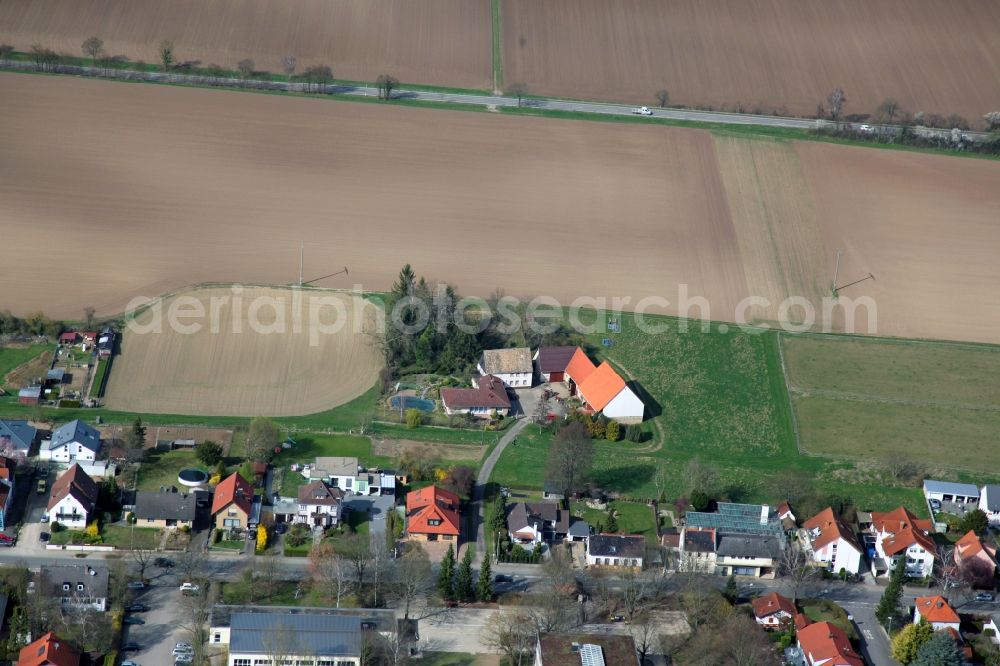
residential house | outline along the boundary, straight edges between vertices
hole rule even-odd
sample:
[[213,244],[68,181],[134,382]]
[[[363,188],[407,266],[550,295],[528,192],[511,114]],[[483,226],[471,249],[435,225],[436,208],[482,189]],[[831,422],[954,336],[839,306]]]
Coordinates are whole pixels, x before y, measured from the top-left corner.
[[210,616],[209,645],[225,646],[226,659],[221,662],[230,666],[249,666],[272,663],[275,652],[282,654],[282,663],[318,666],[361,666],[372,646],[392,638],[398,629],[394,611],[382,609],[346,609],[215,605]]
[[253,519],[255,500],[251,484],[238,473],[234,473],[218,484],[214,492],[211,514],[214,528],[230,530],[237,529],[248,529],[256,523]]
[[58,337],[58,344],[62,346],[70,346],[75,345],[79,338],[78,332],[74,331],[67,331],[62,333]]
[[20,650],[16,666],[79,666],[81,662],[80,654],[68,644],[50,631]]
[[[720,502],[715,512],[686,511],[681,543],[681,569],[698,571],[726,576],[731,574],[770,578],[774,578],[778,562],[786,545],[785,528],[776,510],[768,505],[755,505]],[[707,532],[708,536],[696,534],[698,532]],[[693,556],[687,557],[689,549]]]
[[685,526],[680,533],[679,542],[679,558],[678,569],[685,572],[704,573],[716,573],[716,532],[714,528]]
[[915,625],[922,619],[929,623],[935,632],[951,628],[958,632],[960,625],[960,619],[957,613],[949,603],[947,599],[939,595],[915,598],[913,620]]
[[584,542],[591,534],[592,528],[586,521],[580,518],[571,517],[569,528],[567,532],[567,540],[573,542]]
[[1000,485],[985,485],[982,489],[978,507],[987,515],[990,525],[994,527],[1000,526]]
[[193,527],[196,516],[197,504],[197,499],[194,494],[165,491],[161,492],[153,492],[137,491],[135,497],[132,512],[135,516],[137,526],[142,527],[168,528]]
[[477,371],[482,376],[493,375],[506,385],[512,388],[526,388],[532,386],[534,368],[530,348],[508,348],[504,349],[485,350],[477,364]]
[[784,546],[784,537],[768,535],[735,534],[719,532],[716,548],[716,573],[721,576],[736,575],[771,579],[775,578],[781,559]]
[[535,369],[542,381],[546,383],[553,382],[564,382],[566,369],[574,355],[579,348],[574,346],[560,346],[556,347],[539,347],[534,356]]
[[293,521],[326,528],[338,526],[341,517],[343,492],[337,487],[331,486],[320,480],[316,480],[298,488],[298,512]]
[[586,566],[595,566],[622,567],[641,569],[644,563],[646,544],[645,537],[641,535],[598,534],[589,536],[587,540]]
[[47,598],[59,599],[62,609],[87,608],[99,611],[106,611],[109,586],[109,570],[106,566],[98,568],[83,564],[42,566],[34,578],[29,584],[28,592],[41,594]]
[[95,331],[85,331],[81,333],[83,344],[92,346],[96,345],[99,333]]
[[928,479],[923,482],[923,493],[926,500],[934,500],[962,505],[971,505],[978,504],[980,497],[980,492],[978,487],[972,484],[958,483],[933,480]]
[[633,638],[629,635],[591,634],[548,634],[539,637],[536,642],[533,666],[639,666],[638,655]]
[[102,358],[106,358],[111,356],[114,350],[117,334],[115,330],[110,327],[105,327],[99,334],[96,345],[98,356]]
[[484,375],[475,380],[476,388],[441,388],[440,395],[444,409],[447,415],[468,414],[482,418],[491,418],[494,412],[502,416],[510,415],[511,402],[503,381],[494,375]]
[[80,420],[75,420],[61,426],[54,431],[50,439],[42,442],[39,453],[39,458],[43,460],[51,460],[57,462],[70,463],[78,461],[94,461],[101,447],[102,442],[98,431]]
[[408,493],[406,497],[406,531],[410,539],[421,541],[456,540],[460,533],[460,498],[452,492],[433,486],[429,486],[422,489]]
[[799,532],[799,541],[801,546],[813,562],[824,566],[827,571],[837,574],[842,571],[852,574],[857,574],[861,571],[863,550],[852,530],[846,526],[834,512],[832,508],[828,507],[805,522]]
[[555,483],[548,480],[546,480],[543,485],[542,498],[546,500],[564,500],[565,498],[562,489],[558,488]]
[[767,630],[782,629],[791,624],[797,612],[795,605],[791,600],[776,592],[772,592],[756,598],[752,602],[753,611],[757,623]]
[[8,512],[14,503],[15,495],[15,474],[16,462],[11,458],[0,456],[0,530],[5,530],[8,526]]
[[28,386],[19,390],[18,395],[18,403],[24,405],[38,405],[41,399],[42,387],[40,386]]
[[806,666],[866,666],[863,658],[854,650],[845,632],[835,625],[829,622],[816,622],[799,629],[795,634]]
[[964,563],[968,566],[974,562],[977,571],[989,572],[991,576],[996,571],[996,548],[991,544],[982,540],[974,531],[971,530],[955,543],[954,558],[955,564],[960,566]]
[[322,480],[345,493],[351,493],[363,495],[395,495],[396,478],[393,471],[376,468],[369,470],[361,466],[357,457],[342,457],[322,456],[316,458],[314,463],[303,469],[303,477],[312,480]]
[[0,420],[0,454],[11,456],[17,456],[22,458],[28,456],[37,436],[37,430],[29,425],[27,420]]
[[875,557],[872,564],[876,576],[887,576],[899,562],[905,562],[906,571],[908,576],[917,578],[930,576],[933,571],[936,549],[932,535],[933,528],[930,520],[919,519],[903,506],[889,512],[871,512],[870,532],[874,539]]
[[549,543],[557,542],[566,538],[569,530],[569,518],[568,511],[563,510],[558,503],[550,502],[529,503],[519,502],[507,507],[507,526],[509,535],[512,542],[524,545],[532,545],[544,542]]
[[98,485],[86,473],[79,464],[74,464],[61,475],[52,486],[48,506],[49,519],[66,527],[79,529],[85,527],[95,514],[98,496]]

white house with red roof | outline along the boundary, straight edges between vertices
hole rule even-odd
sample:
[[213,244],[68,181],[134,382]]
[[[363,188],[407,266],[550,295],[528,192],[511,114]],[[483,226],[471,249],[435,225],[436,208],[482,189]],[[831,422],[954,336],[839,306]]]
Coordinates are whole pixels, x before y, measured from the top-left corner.
[[936,553],[936,547],[932,536],[933,528],[931,520],[919,519],[903,506],[889,512],[871,512],[870,532],[874,537],[874,544],[877,557],[873,563],[873,568],[877,576],[887,576],[897,563],[905,561],[906,572],[909,577],[924,577],[932,575]]
[[795,605],[791,600],[776,592],[772,592],[756,598],[751,602],[756,622],[766,629],[780,629],[791,624],[793,619],[797,612]]
[[863,558],[863,549],[854,534],[834,513],[832,508],[828,507],[805,522],[799,532],[799,542],[812,561],[823,566],[830,572],[837,574],[842,570],[852,574],[859,574]]
[[954,558],[956,564],[961,566],[963,562],[970,563],[978,563],[984,570],[995,571],[996,567],[996,547],[984,541],[973,531],[971,530],[955,543]]
[[499,415],[505,416],[509,414],[511,405],[504,382],[498,377],[491,375],[487,375],[477,378],[477,388],[444,388],[440,389],[440,395],[445,412],[449,415],[463,414],[467,413],[480,418],[490,418],[494,411]]
[[461,523],[460,512],[460,499],[456,494],[435,486],[428,487],[408,493],[406,497],[406,533],[410,539],[420,541],[457,540],[460,534]]
[[934,631],[952,629],[958,633],[960,625],[960,619],[957,613],[949,603],[947,599],[939,595],[920,597],[915,598],[914,608],[913,623],[918,624],[922,618],[931,625]]
[[[643,420],[645,407],[642,401],[606,360],[597,367],[578,346],[563,372],[563,379],[568,385],[572,394],[579,398],[586,408],[596,413],[603,413],[606,417],[622,423],[638,423]],[[549,372],[557,372],[550,367]]]
[[865,666],[863,658],[852,647],[849,639],[843,630],[829,622],[817,622],[804,627],[798,630],[796,635],[803,659],[808,666]]

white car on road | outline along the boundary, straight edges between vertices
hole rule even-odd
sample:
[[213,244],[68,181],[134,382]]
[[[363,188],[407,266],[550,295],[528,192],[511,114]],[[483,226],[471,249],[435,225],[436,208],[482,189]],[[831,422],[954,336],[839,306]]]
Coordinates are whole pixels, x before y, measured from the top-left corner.
[[190,582],[186,582],[181,584],[179,588],[182,593],[197,593],[200,589],[199,585]]
[[636,115],[650,116],[654,115],[653,114],[652,110],[645,106],[641,106],[633,109],[632,113]]

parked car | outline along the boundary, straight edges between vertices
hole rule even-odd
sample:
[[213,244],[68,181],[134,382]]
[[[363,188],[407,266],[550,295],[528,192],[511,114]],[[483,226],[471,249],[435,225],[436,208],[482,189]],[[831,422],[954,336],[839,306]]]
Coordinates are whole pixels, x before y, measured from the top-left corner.
[[175,659],[192,658],[194,653],[193,649],[183,649],[175,648],[172,653],[172,655]]
[[193,645],[189,643],[185,642],[179,642],[175,644],[174,651],[180,650],[188,652],[193,652]]
[[865,124],[861,124],[863,125],[858,126],[858,131],[865,133],[871,133],[875,130],[874,129],[871,125]]
[[499,574],[494,577],[494,583],[513,583],[513,577],[508,575]]
[[133,616],[125,616],[122,621],[124,624],[135,625],[144,625],[146,620]]
[[45,543],[49,541],[50,537],[50,533],[44,531],[39,533],[39,540],[41,543]]
[[940,501],[936,499],[932,499],[931,501],[930,499],[930,504],[931,508],[935,511],[940,511],[942,507],[941,503]]
[[275,532],[280,535],[286,533],[288,530],[288,523],[278,523],[275,527]]
[[645,106],[643,106],[632,109],[632,113],[636,115],[650,116],[654,115],[653,114],[652,110]]
[[141,666],[138,663],[130,660],[126,660],[121,662],[120,666]]
[[142,590],[147,587],[146,583],[142,581],[130,581],[127,585],[128,589],[138,590]]
[[49,522],[49,518],[48,514],[43,514],[41,517],[40,522],[43,523],[47,523]]
[[121,646],[120,650],[124,652],[131,651],[140,651],[141,647],[138,643],[134,642],[127,642]]
[[133,613],[138,612],[146,612],[150,609],[147,605],[139,603],[135,603],[129,605],[124,608],[125,612]]
[[181,584],[179,589],[183,593],[188,594],[199,593],[200,589],[199,585],[190,582],[186,582]]
[[40,479],[36,486],[36,493],[43,496],[47,491],[47,479]]
[[990,602],[994,600],[994,594],[987,592],[979,592],[974,596],[975,601]]
[[154,561],[155,566],[163,568],[169,568],[174,566],[174,562],[168,558],[162,557],[157,557]]
[[610,618],[611,622],[623,622],[626,618],[622,615],[612,615]]
[[7,547],[11,547],[17,542],[14,538],[0,532],[0,546]]

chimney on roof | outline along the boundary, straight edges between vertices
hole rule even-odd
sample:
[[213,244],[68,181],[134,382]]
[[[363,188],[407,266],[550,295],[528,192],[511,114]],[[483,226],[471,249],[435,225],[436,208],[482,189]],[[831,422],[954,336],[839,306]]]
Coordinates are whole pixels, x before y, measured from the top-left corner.
[[943,604],[944,605],[942,600],[938,600],[936,604],[938,608],[943,608]]
[[769,506],[765,504],[761,508],[760,525],[766,525],[768,521],[769,513]]

